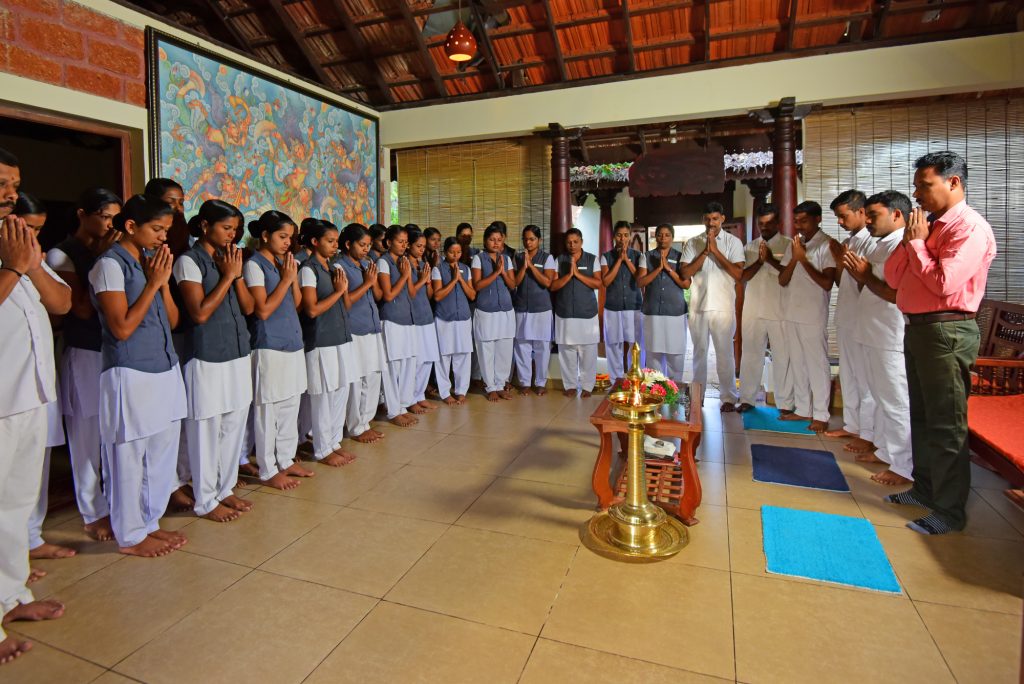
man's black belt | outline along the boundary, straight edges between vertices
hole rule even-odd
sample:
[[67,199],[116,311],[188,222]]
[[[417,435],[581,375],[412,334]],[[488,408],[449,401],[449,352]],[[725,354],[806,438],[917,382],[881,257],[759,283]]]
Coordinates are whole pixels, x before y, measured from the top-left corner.
[[906,314],[906,322],[910,325],[914,325],[929,324],[939,322],[973,320],[976,316],[975,312],[952,311],[942,311],[919,314]]

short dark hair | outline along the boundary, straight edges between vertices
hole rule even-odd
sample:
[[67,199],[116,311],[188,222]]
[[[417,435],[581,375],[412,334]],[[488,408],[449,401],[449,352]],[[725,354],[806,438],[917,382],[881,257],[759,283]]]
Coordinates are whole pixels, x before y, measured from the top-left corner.
[[183,187],[175,180],[167,178],[156,177],[149,180],[145,186],[144,190],[144,194],[151,195],[160,198],[170,189],[178,189],[184,193]]
[[462,222],[457,225],[456,230],[456,234],[467,228],[472,231],[474,227],[470,223],[466,222]]
[[706,215],[714,213],[718,213],[725,216],[725,207],[719,202],[713,201],[706,204],[704,208],[703,215]]
[[583,235],[581,230],[577,228],[573,227],[567,230],[565,234],[566,238],[571,235],[576,235],[580,237],[581,241],[583,240]]
[[959,177],[962,183],[966,185],[968,174],[967,162],[961,155],[951,151],[941,151],[926,154],[915,161],[915,169],[920,170],[931,168],[945,179],[955,176]]
[[0,165],[15,167],[19,167],[20,163],[18,159],[14,154],[3,148],[0,148]]
[[909,216],[912,209],[912,204],[910,198],[904,194],[894,190],[887,190],[874,194],[865,201],[865,205],[880,204],[890,210],[899,210],[903,216],[905,220],[909,220]]
[[866,196],[864,192],[854,189],[849,189],[839,194],[829,205],[832,211],[836,211],[839,206],[846,205],[852,211],[856,211],[862,209],[865,205]]
[[13,214],[17,216],[36,215],[46,214],[47,210],[45,204],[40,200],[34,196],[22,191],[18,193],[18,198],[14,206]]
[[808,200],[798,204],[794,209],[794,214],[799,213],[804,213],[821,218],[822,214],[822,206],[817,202]]
[[776,208],[774,204],[770,203],[765,203],[758,207],[755,211],[755,215],[759,217],[770,215],[774,215],[778,213]]
[[367,230],[367,231],[371,237],[371,240],[378,240],[384,237],[387,230],[387,227],[382,224],[372,224]]
[[630,222],[625,220],[618,220],[614,225],[613,230],[613,234],[621,228],[625,228],[632,231],[632,226]]

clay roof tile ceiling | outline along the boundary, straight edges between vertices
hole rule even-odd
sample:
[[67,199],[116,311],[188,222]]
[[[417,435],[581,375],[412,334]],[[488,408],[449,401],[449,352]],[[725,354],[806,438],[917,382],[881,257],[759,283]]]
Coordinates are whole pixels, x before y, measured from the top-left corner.
[[[1021,1],[954,0],[462,0],[436,0],[173,0],[124,0],[131,5],[223,43],[272,66],[316,82],[330,90],[382,109],[506,94],[808,54],[1015,31]],[[477,37],[477,58],[460,65],[446,59],[443,48],[445,35],[459,15]]]

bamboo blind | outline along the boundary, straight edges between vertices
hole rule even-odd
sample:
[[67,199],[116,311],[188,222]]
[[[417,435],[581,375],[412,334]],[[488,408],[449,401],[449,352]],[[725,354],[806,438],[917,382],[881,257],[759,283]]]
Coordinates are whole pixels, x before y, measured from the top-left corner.
[[521,227],[533,223],[543,229],[545,246],[549,244],[549,232],[551,188],[550,145],[540,138],[522,138],[421,148],[397,151],[399,214],[402,222],[437,227],[446,237],[454,234],[455,225],[466,220],[474,226],[474,244],[481,246],[484,228],[494,220],[504,221],[509,227],[508,242],[515,247],[521,246]]
[[[845,189],[858,188],[868,194],[890,188],[911,195],[915,159],[931,151],[952,150],[964,156],[968,162],[967,201],[991,223],[999,252],[989,271],[986,297],[1018,303],[1024,300],[1024,241],[1019,220],[1024,210],[1024,98],[1004,98],[959,102],[896,105],[829,111],[809,115],[804,123],[804,154],[803,177],[805,198],[819,201],[824,207],[823,229],[837,237],[842,233],[828,209],[829,202]],[[829,327],[832,355],[838,355],[833,322]]]

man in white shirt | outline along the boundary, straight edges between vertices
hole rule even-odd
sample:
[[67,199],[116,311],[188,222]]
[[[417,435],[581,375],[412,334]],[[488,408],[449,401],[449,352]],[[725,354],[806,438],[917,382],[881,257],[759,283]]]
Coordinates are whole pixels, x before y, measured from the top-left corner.
[[680,274],[683,278],[692,278],[689,307],[689,327],[694,349],[693,356],[694,381],[706,386],[707,378],[707,352],[710,337],[715,347],[722,411],[734,412],[737,399],[734,342],[736,322],[735,292],[736,284],[743,275],[743,246],[739,239],[722,229],[726,211],[720,203],[711,202],[706,207],[702,218],[707,232],[688,241],[682,251]]
[[[42,252],[33,232],[23,220],[11,215],[20,181],[17,158],[0,148],[0,322],[0,442],[0,482],[4,488],[0,500],[0,610],[4,621],[56,619],[63,615],[64,605],[53,599],[36,601],[26,585],[29,577],[29,518],[39,493],[47,432],[47,404],[56,401],[56,377],[52,334],[48,314],[63,315],[71,309],[70,289],[43,263]],[[31,648],[31,643],[6,634],[0,625],[0,664],[9,662]]]
[[851,189],[840,194],[829,204],[839,224],[850,235],[841,243],[835,240],[830,241],[832,256],[836,263],[836,276],[838,291],[835,318],[839,356],[839,369],[842,392],[844,425],[841,429],[823,433],[828,437],[853,439],[844,446],[844,450],[857,454],[857,460],[864,462],[878,461],[872,454],[874,450],[874,418],[875,404],[867,383],[868,377],[864,353],[855,337],[860,327],[858,317],[858,302],[863,286],[851,277],[844,277],[843,255],[848,252],[860,257],[865,255],[875,243],[867,226],[864,203],[867,198],[863,192]]
[[776,209],[772,204],[765,204],[758,209],[756,221],[761,236],[745,246],[745,265],[742,278],[745,284],[742,323],[742,357],[740,371],[740,404],[737,411],[744,412],[754,407],[756,396],[762,385],[766,349],[770,344],[772,378],[776,407],[793,411],[792,382],[789,377],[789,356],[782,329],[782,290],[777,279],[782,266],[779,260],[789,244],[789,240],[779,233]]
[[830,413],[830,400],[831,378],[828,355],[827,330],[829,296],[835,278],[835,263],[830,250],[830,239],[820,228],[822,213],[821,207],[817,202],[805,201],[794,208],[794,226],[799,235],[791,241],[782,261],[784,267],[779,277],[780,284],[784,289],[784,332],[789,350],[796,412],[780,416],[784,420],[811,420],[809,430],[819,433],[826,431]]
[[861,346],[866,363],[866,380],[875,401],[874,426],[877,462],[887,463],[888,470],[873,475],[871,479],[881,484],[893,486],[912,484],[913,461],[912,456],[909,394],[904,353],[904,317],[896,305],[896,291],[886,283],[884,271],[886,261],[903,239],[906,222],[912,207],[910,199],[901,193],[890,190],[873,195],[866,200],[867,224],[874,239],[863,257],[849,250],[843,255],[844,267],[863,289],[860,293],[855,341]]

